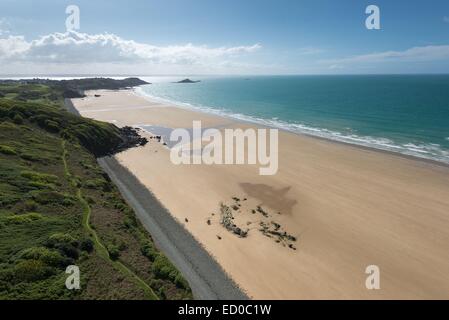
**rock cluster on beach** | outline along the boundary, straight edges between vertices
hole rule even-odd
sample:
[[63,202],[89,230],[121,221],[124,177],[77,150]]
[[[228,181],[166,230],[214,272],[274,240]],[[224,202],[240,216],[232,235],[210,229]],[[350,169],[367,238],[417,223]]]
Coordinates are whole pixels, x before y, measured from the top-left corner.
[[228,206],[222,203],[220,207],[221,219],[220,223],[229,231],[237,235],[242,238],[243,238],[247,237],[248,233],[249,230],[244,230],[236,225],[233,220],[234,220],[233,214],[231,208]]
[[158,135],[153,135],[155,136],[150,136],[150,139],[154,139],[157,140],[158,143],[160,143],[162,139],[162,136]]
[[139,129],[137,128],[133,128],[128,126],[124,126],[126,127],[119,128],[120,134],[123,142],[110,152],[112,154],[114,154],[125,150],[131,148],[141,146],[145,146],[148,142],[147,138],[143,137],[138,133]]
[[281,230],[281,225],[273,221],[269,223],[260,221],[262,222],[259,223],[260,227],[259,231],[264,235],[269,238],[273,238],[277,244],[278,243],[279,243],[285,246],[287,246],[291,249],[296,250],[296,246],[295,248],[292,243],[297,241],[296,237],[293,236],[284,231]]
[[[228,231],[242,238],[246,238],[248,235],[251,229],[256,229],[266,237],[271,239],[285,247],[296,250],[294,243],[297,242],[297,237],[293,236],[283,229],[282,225],[272,219],[272,214],[267,210],[258,205],[255,209],[244,210],[242,204],[242,203],[248,200],[245,198],[242,200],[237,197],[232,197],[233,203],[230,204],[220,203],[220,224]],[[250,229],[246,228],[244,229],[235,222],[236,215],[239,215],[239,218],[249,218],[245,225],[249,226],[256,224],[259,226]],[[249,212],[253,215],[260,214],[260,220],[255,221],[248,216]],[[211,218],[207,218],[207,224],[211,226]],[[282,215],[279,211],[276,215]],[[218,239],[221,240],[221,237],[217,235]]]
[[165,143],[162,136],[160,135],[153,135],[149,137],[149,139],[154,140],[156,140],[157,143],[161,143],[163,146],[167,146],[167,145],[166,141]]

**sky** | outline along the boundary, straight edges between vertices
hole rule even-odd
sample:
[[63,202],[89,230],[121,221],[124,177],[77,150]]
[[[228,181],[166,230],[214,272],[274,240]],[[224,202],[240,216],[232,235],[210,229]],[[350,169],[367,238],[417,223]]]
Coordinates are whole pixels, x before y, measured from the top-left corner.
[[[449,0],[370,0],[245,0],[134,0],[130,1],[82,0],[0,0],[0,75],[87,74],[110,75],[158,75],[215,74],[219,75],[258,74],[398,74],[421,73],[449,73]],[[76,5],[80,11],[80,29],[66,28],[66,7]],[[365,22],[369,15],[365,10],[370,4],[379,7],[380,29],[367,29]]]

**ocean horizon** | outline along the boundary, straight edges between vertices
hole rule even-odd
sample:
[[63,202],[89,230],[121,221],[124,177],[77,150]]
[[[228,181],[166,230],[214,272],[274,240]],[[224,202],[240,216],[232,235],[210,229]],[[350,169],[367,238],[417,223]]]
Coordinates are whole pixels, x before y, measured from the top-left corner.
[[[151,83],[137,88],[136,92],[147,98],[189,109],[213,114],[280,129],[299,134],[305,134],[322,138],[436,161],[449,164],[449,74],[388,74],[374,75],[244,75],[240,76],[174,75],[147,76],[135,75],[74,75],[4,76],[0,78],[13,80],[39,78],[46,78],[54,80],[65,80],[101,77],[110,77],[114,79],[123,79],[127,77],[136,77]],[[193,84],[179,84],[175,82],[186,78],[201,81]]]
[[194,84],[179,84],[175,82],[184,78],[179,76],[139,77],[151,83],[135,89],[138,93],[151,99],[187,108],[281,129],[300,134],[305,134],[333,140],[442,162],[449,163],[449,75],[351,75],[309,76],[216,76],[191,77],[202,81]]

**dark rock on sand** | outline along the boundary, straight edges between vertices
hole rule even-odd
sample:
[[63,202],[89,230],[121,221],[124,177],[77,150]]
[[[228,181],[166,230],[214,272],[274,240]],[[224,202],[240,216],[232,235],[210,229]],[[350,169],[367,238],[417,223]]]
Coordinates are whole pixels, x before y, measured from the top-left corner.
[[131,127],[127,126],[120,128],[119,129],[123,142],[113,150],[112,150],[111,154],[117,153],[125,150],[131,148],[139,146],[145,146],[148,142],[148,141],[145,137],[141,137],[137,131],[137,130]]
[[221,204],[220,210],[221,214],[221,219],[220,223],[229,231],[237,235],[242,238],[243,238],[247,237],[248,233],[249,230],[243,230],[237,226],[233,223],[233,219],[234,219],[231,208],[227,205]]

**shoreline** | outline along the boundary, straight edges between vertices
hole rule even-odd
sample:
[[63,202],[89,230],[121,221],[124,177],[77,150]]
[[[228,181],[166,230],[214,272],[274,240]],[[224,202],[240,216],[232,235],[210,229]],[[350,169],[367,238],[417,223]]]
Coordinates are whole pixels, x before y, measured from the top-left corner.
[[[152,140],[146,147],[132,149],[116,155],[117,161],[131,172],[169,211],[173,218],[189,232],[216,260],[225,271],[250,297],[258,299],[384,299],[447,298],[449,290],[449,277],[443,273],[449,266],[449,219],[447,212],[449,205],[449,172],[447,166],[435,165],[423,159],[345,143],[297,134],[280,130],[279,171],[276,176],[260,177],[253,166],[174,166],[168,159],[169,149]],[[154,103],[125,90],[118,92],[95,92],[102,97],[95,98],[91,91],[88,98],[74,100],[76,107],[82,115],[104,121],[114,122],[117,126],[143,124],[175,128],[188,127],[193,119],[200,120],[208,127],[254,127],[254,124],[244,124],[238,121]],[[217,212],[220,201],[229,204],[231,197],[248,198],[236,216],[237,223],[258,223],[263,217],[249,212],[260,204],[270,215],[267,221],[273,220],[285,227],[286,231],[298,238],[297,251],[293,251],[274,242],[253,228],[248,238],[241,239],[225,231],[211,212]],[[383,291],[370,291],[365,288],[365,266],[379,264],[383,273]]]
[[143,92],[140,87],[131,89],[138,96],[152,103],[157,103],[165,105],[169,107],[183,109],[194,112],[206,114],[231,120],[235,122],[257,127],[277,129],[280,131],[286,132],[300,136],[303,136],[315,139],[319,139],[333,143],[337,143],[367,150],[379,152],[383,152],[387,154],[399,156],[408,159],[420,161],[449,168],[449,162],[446,162],[416,155],[407,154],[402,152],[384,149],[378,147],[354,143],[347,141],[334,139],[305,132],[301,132],[287,129],[280,126],[272,126],[254,121],[242,119],[225,114],[220,113],[208,112],[198,107],[190,106],[192,107],[184,106],[180,103],[175,102],[165,99],[151,96]]

